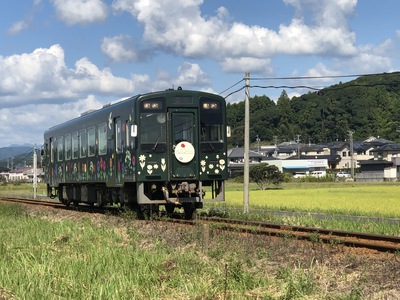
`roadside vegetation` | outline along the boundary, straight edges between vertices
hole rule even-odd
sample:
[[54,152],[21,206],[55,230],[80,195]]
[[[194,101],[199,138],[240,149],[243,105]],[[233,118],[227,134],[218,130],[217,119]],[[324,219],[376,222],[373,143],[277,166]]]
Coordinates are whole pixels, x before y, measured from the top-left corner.
[[[289,237],[278,239],[225,232],[213,227],[206,231],[201,222],[193,229],[150,222],[136,221],[129,212],[123,217],[84,215],[72,211],[70,218],[58,211],[51,215],[47,209],[33,215],[21,206],[0,203],[1,238],[0,243],[0,299],[357,299],[393,299],[400,295],[400,291],[396,289],[398,264],[391,259],[387,262],[353,254],[343,254],[340,245],[306,244]],[[399,234],[399,225],[349,219],[347,215],[390,217],[399,215],[399,205],[395,205],[400,186],[396,183],[366,184],[343,182],[287,182],[262,190],[254,182],[250,186],[251,214],[242,214],[243,184],[230,181],[227,185],[227,202],[202,209],[201,213],[282,222],[286,224],[329,227],[336,226],[343,229],[391,234]],[[33,196],[32,184],[4,184],[0,188],[0,196]],[[45,196],[45,184],[38,184],[37,197]],[[314,217],[310,212],[323,213],[327,218]],[[286,212],[280,216],[277,212]]]
[[357,299],[393,299],[400,295],[400,291],[396,289],[398,264],[393,265],[393,259],[386,261],[344,252],[339,245],[322,245],[317,241],[313,244],[301,242],[288,237],[278,239],[222,231],[217,228],[206,230],[200,221],[196,227],[190,227],[153,222],[136,221],[129,213],[124,217],[102,216],[71,211],[51,211],[47,209],[33,212],[19,205],[0,203],[1,238],[0,243],[0,299]]

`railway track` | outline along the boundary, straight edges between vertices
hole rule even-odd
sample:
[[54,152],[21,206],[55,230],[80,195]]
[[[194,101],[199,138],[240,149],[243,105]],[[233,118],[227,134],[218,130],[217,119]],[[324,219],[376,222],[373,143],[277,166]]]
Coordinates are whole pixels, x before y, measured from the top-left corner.
[[[385,252],[400,254],[400,237],[396,236],[379,235],[347,231],[334,230],[328,229],[308,227],[284,225],[265,222],[259,222],[253,221],[232,219],[209,217],[203,217],[199,219],[209,226],[214,226],[219,229],[236,231],[254,234],[284,237],[293,237],[293,238],[329,244],[337,244],[344,245],[348,247],[357,247],[370,249]],[[197,221],[171,220],[174,222],[183,222],[195,225]]]
[[[339,244],[351,247],[360,247],[385,252],[400,254],[400,236],[395,236],[381,235],[328,229],[298,226],[294,226],[263,222],[213,217],[201,217],[196,220],[170,219],[167,221],[178,223],[192,225],[196,225],[200,222],[209,227],[213,226],[215,229],[226,230],[255,234],[283,237],[289,237],[327,244]],[[21,198],[0,197],[0,201],[46,206],[50,207],[68,209],[66,206],[56,201],[50,201]],[[99,213],[106,211],[104,208],[95,208],[87,206],[79,206],[72,209],[93,212],[94,208]]]
[[0,201],[2,201],[14,203],[21,203],[33,205],[37,205],[53,207],[66,207],[62,203],[54,201],[50,201],[33,199],[24,198],[14,197],[0,197]]
[[[93,212],[104,213],[107,209],[103,207],[92,207],[88,205],[82,205],[74,206],[72,202],[70,207],[63,204],[57,200],[50,201],[46,200],[31,199],[27,198],[11,197],[0,197],[0,201],[2,201],[14,203],[34,205],[51,207],[56,208],[69,210],[73,210],[89,212]],[[113,210],[115,209],[110,207],[109,210]]]

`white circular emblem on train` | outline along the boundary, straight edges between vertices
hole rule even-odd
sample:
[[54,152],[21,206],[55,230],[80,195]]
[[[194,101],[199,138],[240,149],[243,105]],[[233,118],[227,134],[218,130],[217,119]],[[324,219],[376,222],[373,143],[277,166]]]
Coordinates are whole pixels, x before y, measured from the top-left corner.
[[178,161],[182,163],[187,163],[191,161],[194,158],[195,154],[195,150],[192,144],[188,142],[184,141],[178,143],[175,148],[175,156]]

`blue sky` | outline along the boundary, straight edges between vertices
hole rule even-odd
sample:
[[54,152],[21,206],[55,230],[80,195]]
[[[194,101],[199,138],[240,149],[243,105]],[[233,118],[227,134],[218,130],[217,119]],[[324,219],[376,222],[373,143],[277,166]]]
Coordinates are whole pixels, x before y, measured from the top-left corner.
[[[135,94],[181,86],[185,89],[196,89],[219,93],[242,79],[247,70],[253,78],[264,77],[323,76],[391,72],[400,70],[400,2],[396,0],[250,0],[246,1],[230,0],[16,0],[0,2],[0,148],[12,144],[33,143],[42,144],[43,133],[47,128],[77,116],[83,112]],[[260,85],[305,85],[319,88],[352,78],[321,79],[308,80],[270,80],[253,83]],[[264,94],[275,100],[279,97],[282,89],[250,89],[251,96]],[[227,98],[231,102],[244,100],[244,90]],[[308,90],[286,89],[289,96],[300,95]]]

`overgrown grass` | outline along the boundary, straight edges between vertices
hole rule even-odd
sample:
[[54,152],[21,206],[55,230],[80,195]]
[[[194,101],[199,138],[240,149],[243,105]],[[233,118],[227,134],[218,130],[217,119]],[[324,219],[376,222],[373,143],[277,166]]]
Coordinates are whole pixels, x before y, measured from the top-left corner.
[[[2,182],[0,185],[0,196],[12,196],[19,197],[17,196],[26,197],[32,197],[34,193],[33,185],[32,183],[16,182]],[[37,189],[36,191],[38,196],[45,196],[46,194],[46,184],[44,183],[38,183],[37,185]]]
[[[300,249],[292,239],[282,239],[276,244],[257,236],[243,236],[211,229],[207,249],[204,248],[204,227],[200,223],[194,230],[166,225],[155,226],[151,223],[132,221],[120,226],[112,225],[109,221],[92,223],[89,219],[56,221],[30,216],[20,206],[0,204],[0,295],[5,299],[96,299],[306,299],[361,299],[372,290],[364,278],[344,276],[344,271],[333,272],[323,261],[326,253],[307,248],[302,255],[294,254]],[[360,291],[356,296],[352,293],[356,289]],[[148,226],[156,228],[149,231]],[[333,283],[326,287],[328,281]]]
[[[75,220],[53,221],[48,218],[32,217],[20,206],[0,203],[0,299],[97,299],[303,299],[364,299],[374,289],[380,291],[380,287],[373,288],[374,280],[364,276],[362,270],[375,269],[369,265],[363,266],[363,260],[342,262],[344,265],[361,266],[355,272],[358,276],[350,276],[349,270],[333,269],[329,262],[325,262],[327,253],[318,247],[303,249],[291,239],[282,239],[275,243],[257,236],[239,235],[210,228],[209,240],[205,241],[204,227],[200,222],[194,230],[149,222],[126,221],[125,226],[113,226],[110,221],[92,223],[89,219],[80,218]],[[286,216],[288,223],[295,223],[299,221]],[[151,230],[143,231],[147,226],[151,226]],[[301,255],[295,254],[300,249]]]
[[[156,241],[148,246],[141,244],[142,236],[133,228],[128,228],[126,235],[121,235],[106,226],[96,227],[89,222],[51,222],[37,218],[25,217],[18,207],[1,206],[2,241],[0,243],[0,286],[6,288],[19,298],[30,299],[169,299],[180,298],[189,293],[211,297],[224,291],[218,268],[214,268],[198,260],[191,250],[184,255],[178,253],[171,248]],[[190,281],[182,281],[190,277]],[[16,219],[16,214],[21,216]]]
[[[72,221],[52,222],[35,217],[27,217],[19,206],[0,205],[0,216],[2,239],[0,243],[0,286],[17,298],[30,299],[195,299],[246,299],[246,291],[261,288],[264,295],[270,284],[260,274],[250,271],[236,254],[223,251],[221,255],[225,262],[220,262],[215,259],[202,259],[195,247],[183,249],[178,245],[168,245],[157,239],[143,244],[144,237],[131,226],[126,232],[118,232],[111,227],[103,226],[96,227],[88,221],[70,222]],[[191,234],[181,234],[180,239],[190,243],[196,242],[196,236]]]

